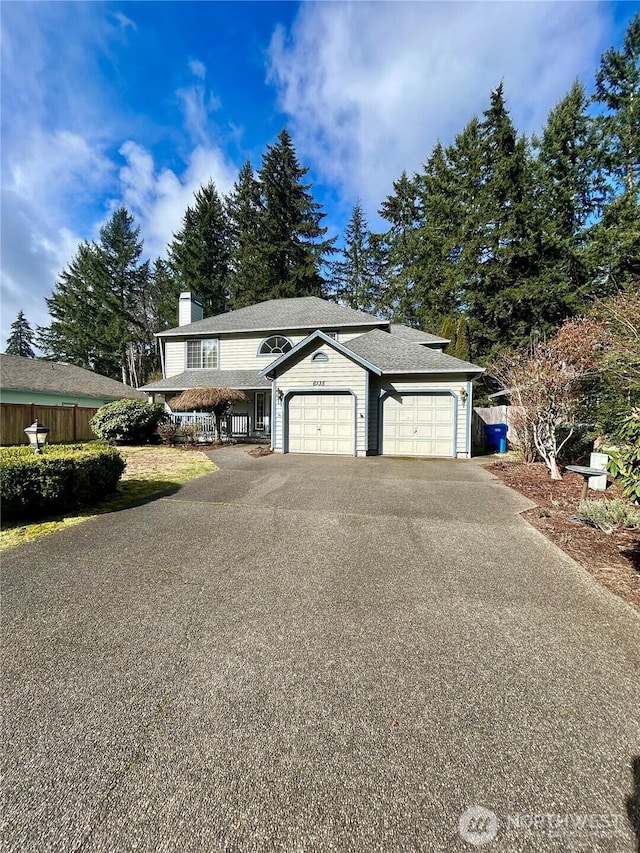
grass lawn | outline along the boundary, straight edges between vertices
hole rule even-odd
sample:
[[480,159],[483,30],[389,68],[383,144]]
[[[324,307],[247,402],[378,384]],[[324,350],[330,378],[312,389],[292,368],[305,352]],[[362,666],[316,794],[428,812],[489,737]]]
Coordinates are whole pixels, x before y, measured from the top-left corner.
[[0,550],[5,550],[82,522],[97,515],[120,510],[215,470],[215,466],[203,453],[160,447],[119,447],[119,451],[127,460],[127,467],[120,481],[116,494],[108,500],[93,508],[88,508],[80,513],[72,513],[27,524],[6,522],[0,530]]

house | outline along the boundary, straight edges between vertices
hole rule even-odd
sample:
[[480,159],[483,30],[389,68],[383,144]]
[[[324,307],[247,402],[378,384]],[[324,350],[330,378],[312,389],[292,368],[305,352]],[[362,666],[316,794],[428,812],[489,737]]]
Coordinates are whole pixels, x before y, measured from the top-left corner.
[[108,402],[124,398],[147,400],[146,394],[112,379],[74,365],[40,359],[0,354],[0,407],[2,414],[0,436],[0,445],[26,443],[26,438],[22,430],[37,418],[50,428],[49,441],[53,443],[67,441],[95,439],[88,426],[88,422],[99,407]]
[[271,300],[205,319],[200,301],[190,293],[180,294],[179,326],[157,334],[161,347],[163,379],[142,387],[152,400],[166,402],[181,391],[196,387],[229,387],[244,391],[250,403],[234,407],[233,413],[249,435],[269,437],[273,451],[328,454],[468,457],[471,453],[472,380],[484,369],[444,354],[447,340],[315,297]]

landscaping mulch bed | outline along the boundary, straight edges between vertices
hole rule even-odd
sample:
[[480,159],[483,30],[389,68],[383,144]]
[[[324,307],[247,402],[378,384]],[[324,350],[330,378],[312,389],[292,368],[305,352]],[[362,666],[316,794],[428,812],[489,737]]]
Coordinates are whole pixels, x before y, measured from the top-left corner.
[[[632,606],[640,610],[640,532],[626,530],[607,533],[572,518],[577,512],[583,478],[578,474],[566,472],[561,481],[552,481],[544,463],[498,462],[486,467],[507,485],[536,503],[536,507],[522,513],[523,517],[594,576],[597,580]],[[607,500],[621,497],[620,489],[613,483],[604,493],[591,491],[587,494],[590,500]]]

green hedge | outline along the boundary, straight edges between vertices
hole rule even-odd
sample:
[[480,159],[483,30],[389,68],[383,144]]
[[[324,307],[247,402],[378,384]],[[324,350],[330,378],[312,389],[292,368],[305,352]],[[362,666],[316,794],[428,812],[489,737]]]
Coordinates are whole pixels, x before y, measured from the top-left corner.
[[100,443],[62,446],[46,446],[41,454],[36,455],[30,447],[0,448],[0,498],[3,517],[16,520],[37,518],[62,513],[78,507],[94,505],[114,492],[126,465],[125,461],[115,449]]

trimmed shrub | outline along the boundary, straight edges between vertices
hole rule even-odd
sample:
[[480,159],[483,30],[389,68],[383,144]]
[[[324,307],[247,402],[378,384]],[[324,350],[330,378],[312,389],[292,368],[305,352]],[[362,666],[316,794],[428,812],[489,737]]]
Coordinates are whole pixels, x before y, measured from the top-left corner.
[[177,430],[177,436],[187,444],[196,444],[202,434],[202,427],[195,423],[184,423]]
[[164,445],[172,445],[176,443],[178,439],[178,426],[174,423],[168,422],[166,423],[161,423],[157,428],[157,434]]
[[156,432],[158,425],[165,420],[166,414],[161,404],[154,404],[136,400],[118,400],[101,407],[90,421],[90,426],[94,433],[102,440],[118,444],[144,444],[152,441]]
[[3,516],[9,519],[29,519],[62,513],[80,506],[94,505],[114,492],[126,465],[125,461],[114,448],[96,442],[82,445],[48,446],[37,456],[30,447],[0,448],[0,494]]
[[640,408],[635,408],[628,416],[624,418],[618,432],[621,442],[617,450],[613,451],[607,450],[610,458],[608,468],[611,474],[618,480],[624,495],[634,503],[640,504]]

